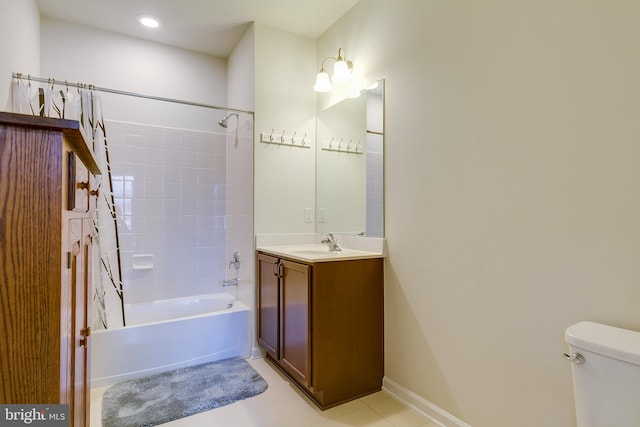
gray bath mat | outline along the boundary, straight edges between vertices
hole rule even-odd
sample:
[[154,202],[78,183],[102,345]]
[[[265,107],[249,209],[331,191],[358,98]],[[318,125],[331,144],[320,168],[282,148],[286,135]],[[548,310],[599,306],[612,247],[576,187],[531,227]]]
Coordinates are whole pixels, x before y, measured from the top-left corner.
[[154,426],[222,406],[260,394],[267,388],[267,383],[244,359],[233,358],[175,370],[116,384],[107,390],[103,396],[102,419],[102,427],[139,427]]

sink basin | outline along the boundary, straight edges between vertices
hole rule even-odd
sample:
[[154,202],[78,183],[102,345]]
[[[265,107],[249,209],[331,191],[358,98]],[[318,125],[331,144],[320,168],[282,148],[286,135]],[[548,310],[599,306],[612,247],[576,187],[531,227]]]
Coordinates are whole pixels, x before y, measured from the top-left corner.
[[311,244],[309,245],[289,245],[277,246],[278,250],[291,253],[308,254],[312,255],[315,254],[326,254],[330,253],[328,245]]
[[293,245],[282,249],[287,250],[292,253],[311,255],[315,255],[322,254],[320,255],[329,254],[330,252],[328,245]]
[[299,254],[306,255],[328,254],[330,251],[326,250],[314,249],[307,249],[303,250],[294,250],[289,252]]

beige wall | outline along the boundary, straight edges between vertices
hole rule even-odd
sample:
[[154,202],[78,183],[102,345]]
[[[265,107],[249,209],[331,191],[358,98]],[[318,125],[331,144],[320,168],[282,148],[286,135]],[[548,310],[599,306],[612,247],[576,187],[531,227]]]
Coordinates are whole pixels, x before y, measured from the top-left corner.
[[640,46],[640,2],[572,1],[568,0],[504,1],[363,0],[317,41],[318,57],[343,46],[361,74],[386,78],[386,232],[389,254],[386,266],[386,377],[475,427],[567,427],[575,424],[570,366],[560,355],[566,348],[563,338],[565,327],[584,319],[640,330]]
[[[73,82],[80,82],[118,90],[221,106],[227,106],[227,60],[186,50],[46,17],[41,18],[41,69],[42,77]],[[219,131],[218,121],[226,112],[100,92],[106,119],[111,120],[196,130]]]
[[19,1],[9,0],[0,0],[0,110],[7,111],[11,110],[10,92],[12,73],[16,72],[25,74],[38,75],[40,71],[40,18],[38,8],[33,0],[23,0]]
[[[237,297],[249,307],[256,308],[255,261],[253,198],[253,167],[254,135],[253,116],[242,112],[238,118],[230,118],[227,130],[227,246],[226,260],[231,261],[235,251],[239,251],[241,262],[238,277],[241,281],[237,288]],[[254,28],[252,25],[245,33],[228,59],[228,71],[227,76],[228,86],[227,93],[228,105],[233,108],[242,109],[250,111],[254,110],[255,54],[255,39]],[[259,355],[259,349],[256,338],[255,325],[255,310],[252,310],[251,334],[252,352]],[[227,269],[227,278],[232,278],[235,271]],[[236,134],[235,128],[236,122],[238,126]]]
[[[254,27],[255,35],[255,67],[256,71],[255,92],[255,230],[256,234],[275,233],[314,233],[314,223],[305,223],[304,218],[304,208],[315,208],[315,94],[312,90],[316,69],[314,40],[256,23]],[[275,135],[282,135],[283,129],[289,137],[295,132],[297,140],[306,134],[312,148],[306,149],[260,143],[260,132],[269,132],[273,129]]]

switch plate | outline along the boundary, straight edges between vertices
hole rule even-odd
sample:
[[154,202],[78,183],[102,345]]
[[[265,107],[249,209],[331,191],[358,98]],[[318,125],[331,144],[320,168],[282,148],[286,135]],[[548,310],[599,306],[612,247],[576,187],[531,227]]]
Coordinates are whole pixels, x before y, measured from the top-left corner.
[[325,223],[326,221],[326,208],[319,208],[318,211],[318,222],[321,223]]
[[313,221],[313,209],[311,208],[304,208],[304,222],[307,223],[312,223]]

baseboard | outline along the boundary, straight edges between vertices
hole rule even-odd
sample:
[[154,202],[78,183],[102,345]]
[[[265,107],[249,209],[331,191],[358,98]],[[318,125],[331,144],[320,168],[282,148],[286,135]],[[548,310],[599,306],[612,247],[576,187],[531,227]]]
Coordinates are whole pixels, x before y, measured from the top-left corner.
[[254,346],[252,349],[251,355],[251,359],[255,359],[264,358],[265,356],[265,352],[259,347]]
[[429,401],[421,397],[390,379],[384,376],[383,383],[383,390],[390,395],[424,416],[439,427],[472,427],[458,419]]

